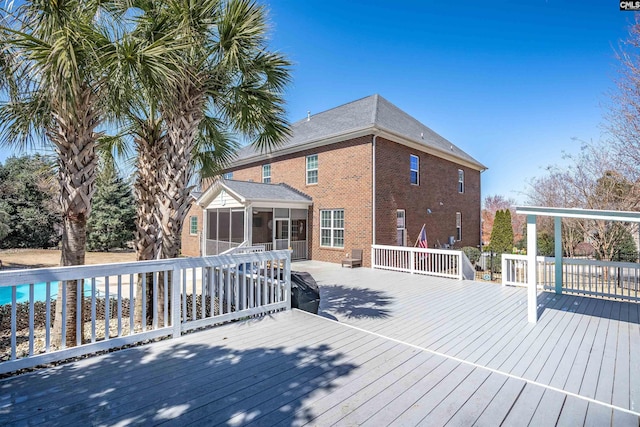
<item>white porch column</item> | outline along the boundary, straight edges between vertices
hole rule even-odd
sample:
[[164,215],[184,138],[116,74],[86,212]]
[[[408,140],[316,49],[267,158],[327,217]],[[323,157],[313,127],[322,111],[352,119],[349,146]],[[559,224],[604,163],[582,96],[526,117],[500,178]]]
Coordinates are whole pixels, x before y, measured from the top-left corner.
[[562,294],[563,270],[562,259],[563,261],[562,240],[562,236],[561,232],[562,228],[562,224],[561,217],[557,216],[554,219],[555,259],[555,294]]
[[527,215],[527,261],[528,283],[528,321],[531,323],[537,323],[537,251],[537,242],[536,219],[536,215]]
[[249,246],[252,246],[253,242],[252,238],[253,216],[253,209],[250,203],[245,209],[245,213],[244,240],[247,241]]
[[206,208],[204,208],[203,211],[202,225],[201,246],[201,256],[207,256],[206,250],[207,248],[208,225],[208,212]]

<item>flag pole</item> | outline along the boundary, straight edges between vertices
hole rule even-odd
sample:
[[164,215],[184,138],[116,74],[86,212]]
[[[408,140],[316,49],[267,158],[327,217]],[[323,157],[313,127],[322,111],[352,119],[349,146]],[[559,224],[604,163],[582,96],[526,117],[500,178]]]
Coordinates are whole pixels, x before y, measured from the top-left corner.
[[414,247],[417,247],[419,240],[421,236],[422,232],[424,229],[426,225],[426,222],[422,227],[418,235],[418,237],[415,242]]

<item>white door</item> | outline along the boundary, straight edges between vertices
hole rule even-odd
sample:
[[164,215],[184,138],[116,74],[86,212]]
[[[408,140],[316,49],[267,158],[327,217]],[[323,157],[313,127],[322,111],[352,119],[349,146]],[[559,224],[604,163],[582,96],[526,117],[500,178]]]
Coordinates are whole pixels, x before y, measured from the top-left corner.
[[289,230],[290,228],[290,224],[289,219],[275,219],[275,226],[274,230],[275,234],[274,245],[275,250],[289,249],[290,245],[290,234]]

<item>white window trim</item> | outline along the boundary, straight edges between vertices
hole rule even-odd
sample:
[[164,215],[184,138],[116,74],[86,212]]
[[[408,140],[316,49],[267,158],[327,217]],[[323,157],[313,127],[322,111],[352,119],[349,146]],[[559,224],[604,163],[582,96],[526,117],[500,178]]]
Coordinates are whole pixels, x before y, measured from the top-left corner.
[[465,193],[464,192],[464,170],[460,169],[458,169],[458,192],[461,194]]
[[461,212],[456,212],[456,241],[461,241],[462,239],[462,219]]
[[[319,166],[319,161],[317,153],[312,155],[309,155],[305,157],[305,177],[306,185],[314,185],[318,184],[319,177],[317,173],[316,174],[316,182],[309,182],[309,172],[314,171],[318,171],[319,169],[318,164]],[[311,157],[315,157],[316,159],[316,167],[311,169],[309,167],[309,158]]]
[[[407,246],[406,220],[406,210],[404,209],[397,209],[396,214],[396,227],[397,231],[400,230],[402,231],[402,246]],[[403,222],[402,226],[398,226],[398,221],[399,215],[401,212],[402,222]]]
[[[420,184],[420,159],[418,155],[416,155],[410,154],[410,181],[411,185],[414,185],[419,186]],[[412,172],[416,172],[417,182],[415,183],[411,182],[411,174]],[[412,169],[411,163],[413,158],[416,158],[417,162],[417,169]]]
[[[265,183],[271,183],[271,164],[266,164],[262,166],[262,182]],[[268,169],[269,174],[267,175],[266,176],[265,171]],[[266,180],[267,179],[270,181],[266,182]]]
[[[189,234],[192,235],[197,235],[198,225],[198,217],[196,216],[190,216],[189,225]],[[194,218],[196,221],[196,230],[194,234],[193,230],[193,222]]]
[[397,221],[396,223],[397,229],[406,229],[406,213],[405,209],[397,209],[396,216],[397,214],[397,218],[399,218],[399,213],[402,213],[402,217],[403,221],[402,227],[398,226]]
[[[343,223],[344,225],[345,221],[344,208],[338,208],[336,209],[321,209],[320,212],[320,247],[327,248],[344,249],[345,227],[341,228],[334,227],[334,214],[338,211],[342,211]],[[334,242],[334,231],[341,230],[343,231],[343,246],[336,246]],[[330,230],[330,246],[323,245],[322,240],[322,230]],[[322,212],[330,212],[330,227],[322,227]]]

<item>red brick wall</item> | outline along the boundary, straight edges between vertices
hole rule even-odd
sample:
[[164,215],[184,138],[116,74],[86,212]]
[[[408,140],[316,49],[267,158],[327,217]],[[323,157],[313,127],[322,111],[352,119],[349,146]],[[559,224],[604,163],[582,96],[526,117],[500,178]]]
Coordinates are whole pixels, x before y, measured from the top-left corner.
[[[182,239],[181,254],[184,256],[201,256],[201,251],[200,240],[203,228],[203,210],[194,202],[189,210],[182,228]],[[197,235],[190,235],[190,219],[193,215],[198,217],[198,231]]]
[[[448,236],[456,236],[456,212],[462,212],[462,241],[454,243],[456,248],[479,245],[480,235],[480,172],[381,138],[376,139],[376,243],[395,245],[397,240],[396,223],[396,209],[406,209],[407,244],[413,247],[423,224],[426,224],[426,232],[430,248],[439,243],[444,244],[448,242]],[[419,156],[419,186],[410,185],[410,154]],[[458,193],[458,169],[464,170],[464,193]],[[431,210],[432,214],[427,214],[427,209]]]
[[[371,135],[289,155],[276,157],[266,161],[228,170],[233,172],[233,180],[252,180],[260,183],[262,179],[262,164],[271,163],[271,183],[285,183],[312,197],[313,201],[308,229],[310,233],[310,259],[339,263],[352,248],[364,250],[363,259],[365,265],[370,265],[370,251],[372,228],[371,208],[372,180]],[[345,237],[344,248],[339,249],[320,247],[319,212],[324,209],[345,209]],[[318,154],[318,184],[306,185],[306,155]]]
[[[370,246],[372,242],[371,214],[372,194],[371,146],[372,136],[367,136],[314,149],[274,158],[228,170],[233,173],[233,179],[262,182],[262,164],[271,163],[271,183],[285,183],[312,197],[314,203],[310,210],[308,229],[310,234],[309,259],[338,263],[351,248],[362,248],[364,265],[370,266]],[[456,248],[479,245],[480,223],[480,172],[381,138],[377,138],[376,155],[376,243],[396,245],[396,209],[406,209],[407,244],[413,246],[421,228],[425,223],[430,247],[437,243],[446,244],[450,235],[456,236],[456,212],[462,212],[462,241],[454,243]],[[319,215],[322,209],[345,209],[345,245],[343,249],[337,249],[320,247]],[[318,154],[318,184],[306,185],[306,155]],[[183,255],[199,254],[198,237],[189,236],[189,227],[186,223],[183,232]],[[410,185],[409,154],[419,155],[420,161],[420,186]],[[458,193],[458,168],[465,171],[465,190],[463,194]],[[199,229],[202,230],[202,212],[196,206],[188,215],[199,215]],[[427,209],[431,209],[432,213],[427,215]]]

